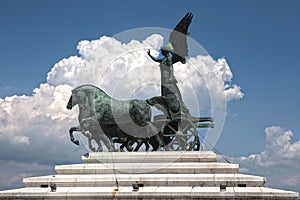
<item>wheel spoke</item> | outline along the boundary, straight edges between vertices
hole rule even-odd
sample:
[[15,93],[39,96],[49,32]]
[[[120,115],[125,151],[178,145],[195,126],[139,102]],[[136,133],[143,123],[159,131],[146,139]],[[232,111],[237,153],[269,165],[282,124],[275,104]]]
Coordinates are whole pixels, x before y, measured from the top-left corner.
[[189,129],[189,125],[187,123],[182,130],[182,132],[185,132],[187,129],[188,127]]
[[195,150],[199,148],[200,142],[198,136],[198,132],[197,128],[193,122],[189,119],[182,119],[178,128],[178,130],[176,130],[172,124],[174,125],[172,121],[166,124],[166,125],[163,129],[166,134],[163,136],[168,137],[174,136],[171,139],[171,141],[168,146],[168,149],[171,150],[177,151],[182,150],[191,150],[189,151]]
[[177,132],[171,125],[167,126],[175,133]]

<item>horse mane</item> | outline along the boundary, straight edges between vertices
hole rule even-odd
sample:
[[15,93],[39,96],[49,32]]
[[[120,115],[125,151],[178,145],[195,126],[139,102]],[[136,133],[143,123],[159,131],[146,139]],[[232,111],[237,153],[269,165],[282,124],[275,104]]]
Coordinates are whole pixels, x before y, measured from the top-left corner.
[[87,90],[90,91],[97,90],[106,95],[107,96],[108,96],[106,92],[105,92],[101,89],[100,88],[90,84],[83,84],[85,85],[81,85],[72,90],[73,91]]

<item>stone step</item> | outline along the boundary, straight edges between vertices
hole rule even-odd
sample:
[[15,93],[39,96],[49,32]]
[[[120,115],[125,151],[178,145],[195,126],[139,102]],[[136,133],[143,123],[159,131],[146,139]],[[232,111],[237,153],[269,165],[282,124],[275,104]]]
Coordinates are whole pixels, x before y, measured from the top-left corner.
[[26,187],[38,187],[50,185],[50,182],[55,184],[59,187],[95,187],[116,186],[116,178],[119,186],[130,186],[134,183],[142,184],[144,186],[202,186],[209,187],[220,186],[221,183],[226,183],[230,187],[236,186],[249,187],[256,187],[263,186],[266,181],[264,177],[240,174],[115,174],[106,174],[102,175],[96,174],[91,174],[87,175],[53,175],[37,177],[27,178],[22,179]]
[[217,162],[217,156],[214,152],[210,151],[157,151],[155,152],[92,152],[87,156],[82,156],[82,160],[86,163],[134,163],[157,162],[155,163],[164,162],[202,162]]
[[172,187],[160,186],[158,187],[140,187],[138,191],[133,191],[133,187],[119,187],[118,189],[115,187],[58,187],[55,192],[51,192],[50,188],[31,187],[4,191],[0,191],[0,199],[7,199],[5,200],[18,199],[28,200],[37,199],[83,199],[87,200],[104,199],[116,199],[120,200],[127,199],[170,199],[174,200],[185,199],[211,200],[222,199],[231,199],[248,200],[252,199],[261,200],[297,200],[299,195],[297,192],[294,192],[282,190],[263,187],[227,187],[226,191],[220,192],[220,187]]
[[210,163],[194,162],[175,162],[173,163],[89,163],[81,164],[63,165],[55,166],[56,174],[112,174],[116,173],[121,174],[139,174],[143,173],[152,174],[161,174],[165,173],[170,174],[194,174],[213,173],[211,174],[220,173],[224,174],[229,173],[238,173],[238,164],[220,163],[208,162]]

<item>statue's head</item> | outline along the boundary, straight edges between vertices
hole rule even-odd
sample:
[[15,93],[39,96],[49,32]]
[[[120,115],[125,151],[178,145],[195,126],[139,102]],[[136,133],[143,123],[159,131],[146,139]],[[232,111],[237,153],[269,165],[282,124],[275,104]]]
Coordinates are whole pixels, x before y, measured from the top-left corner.
[[174,52],[174,49],[171,43],[169,41],[166,46],[161,47],[161,49],[160,49],[163,56],[167,56],[169,52],[170,53]]
[[161,54],[166,57],[168,55],[169,51],[165,50],[167,49],[161,48]]

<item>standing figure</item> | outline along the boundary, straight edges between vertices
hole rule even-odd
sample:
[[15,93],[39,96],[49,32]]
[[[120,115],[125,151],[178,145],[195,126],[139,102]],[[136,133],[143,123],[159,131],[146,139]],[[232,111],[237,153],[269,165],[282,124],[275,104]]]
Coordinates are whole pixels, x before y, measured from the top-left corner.
[[150,57],[153,61],[158,62],[160,63],[159,68],[160,66],[161,76],[161,97],[154,97],[148,100],[148,103],[151,105],[159,104],[160,105],[164,108],[164,111],[168,117],[168,118],[172,119],[181,117],[181,112],[185,113],[189,113],[189,111],[185,105],[182,99],[182,97],[179,89],[177,85],[177,81],[173,73],[173,60],[169,50],[168,50],[166,46],[165,48],[161,48],[161,52],[164,58],[160,59],[154,57],[150,54],[150,50],[147,52]]
[[[174,75],[173,71],[173,64],[180,61],[183,65],[186,61],[185,58],[188,54],[188,50],[187,37],[189,35],[188,28],[191,23],[193,16],[190,12],[185,15],[170,34],[168,43],[167,43],[166,47],[162,47],[160,50],[163,57],[162,59],[156,58],[151,55],[149,49],[147,52],[151,59],[156,62],[160,63],[159,65],[161,73],[161,96],[157,96],[150,99],[146,100],[149,105],[154,106],[160,110],[162,110],[167,118],[169,119],[163,127],[167,125],[171,126],[174,131],[178,131],[181,120],[182,114],[190,117],[189,110],[185,105],[182,99],[181,93],[177,85],[177,81]],[[169,142],[164,139],[171,139],[165,136],[165,131],[161,130],[159,134],[162,142],[164,143],[163,146]]]
[[187,37],[189,35],[188,28],[192,21],[193,16],[192,13],[188,12],[175,27],[173,31],[170,33],[169,40],[166,46],[161,48],[162,59],[155,58],[150,54],[150,50],[147,52],[151,59],[155,61],[160,63],[161,79],[161,97],[154,97],[146,101],[151,105],[153,105],[164,111],[165,115],[172,120],[172,119],[181,117],[181,114],[185,114],[189,115],[189,111],[183,102],[181,94],[177,85],[177,81],[173,73],[173,64],[180,61],[183,65],[186,61],[185,58],[188,54],[188,50]]

